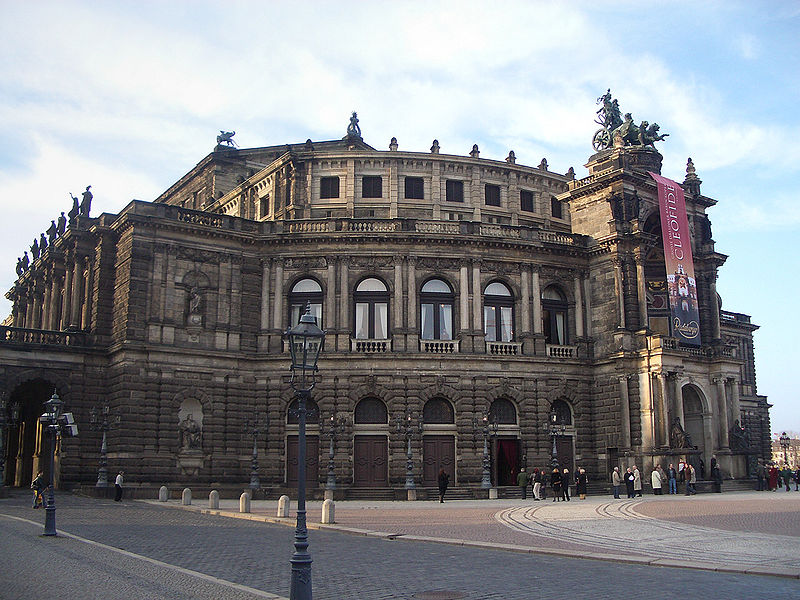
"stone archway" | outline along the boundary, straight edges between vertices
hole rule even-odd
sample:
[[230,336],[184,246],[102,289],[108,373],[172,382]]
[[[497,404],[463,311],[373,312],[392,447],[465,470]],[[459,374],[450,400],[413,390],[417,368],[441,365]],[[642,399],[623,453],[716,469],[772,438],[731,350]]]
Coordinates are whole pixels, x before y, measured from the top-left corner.
[[[5,485],[27,488],[39,470],[43,470],[49,479],[49,462],[47,458],[50,448],[49,443],[38,420],[44,411],[44,404],[51,396],[56,386],[41,377],[27,380],[15,387],[8,399],[6,420],[12,425],[8,430],[7,442],[5,446]],[[16,423],[12,422],[12,417],[16,417]]]
[[700,461],[706,453],[706,417],[708,413],[705,408],[702,392],[692,385],[685,385],[681,391],[684,421],[684,430],[690,440],[690,444],[700,451],[692,455],[697,458],[687,457],[697,470],[698,479],[705,474],[705,468],[701,469]]

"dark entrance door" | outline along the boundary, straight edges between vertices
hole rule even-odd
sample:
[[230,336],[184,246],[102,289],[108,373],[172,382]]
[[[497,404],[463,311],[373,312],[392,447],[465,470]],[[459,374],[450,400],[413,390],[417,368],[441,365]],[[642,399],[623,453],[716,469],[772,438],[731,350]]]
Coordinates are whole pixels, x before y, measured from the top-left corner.
[[495,485],[500,486],[507,486],[516,485],[516,477],[519,472],[520,466],[519,440],[514,438],[501,438],[496,440],[494,465],[495,473]]
[[388,487],[388,474],[387,470],[388,460],[387,437],[378,435],[360,435],[354,437],[354,487]]
[[567,467],[573,475],[575,471],[574,466],[574,458],[572,438],[571,436],[557,436],[556,441],[557,457],[560,469]]
[[451,483],[454,483],[454,471],[455,445],[454,436],[442,435],[426,435],[423,439],[423,485],[428,486],[436,486],[438,483],[438,474],[440,469],[444,469],[446,473],[450,476]]
[[[319,436],[306,436],[306,487],[312,489],[319,486]],[[296,487],[298,483],[298,436],[288,436],[287,463],[287,482],[290,487]]]
[[16,388],[9,398],[6,415],[7,423],[14,412],[17,419],[15,426],[8,429],[5,447],[5,484],[27,488],[39,470],[43,471],[46,479],[49,480],[49,466],[50,440],[37,420],[44,411],[44,404],[52,394],[55,388],[52,384],[40,379],[25,382]]

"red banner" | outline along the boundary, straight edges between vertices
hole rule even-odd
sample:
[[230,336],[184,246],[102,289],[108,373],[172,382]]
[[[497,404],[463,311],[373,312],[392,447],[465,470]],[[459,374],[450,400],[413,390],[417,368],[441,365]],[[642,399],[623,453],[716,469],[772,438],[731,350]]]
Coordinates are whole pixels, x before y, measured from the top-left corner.
[[683,190],[678,183],[654,173],[650,172],[650,176],[657,182],[668,292],[671,312],[671,331],[673,336],[683,343],[697,346],[701,345],[697,289],[694,271],[690,237]]

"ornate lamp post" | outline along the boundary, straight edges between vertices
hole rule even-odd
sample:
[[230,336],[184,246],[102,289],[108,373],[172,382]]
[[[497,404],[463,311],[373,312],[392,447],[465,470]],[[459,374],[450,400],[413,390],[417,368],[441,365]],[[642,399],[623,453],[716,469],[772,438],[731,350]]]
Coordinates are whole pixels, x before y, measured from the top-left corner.
[[554,411],[549,414],[549,422],[546,426],[552,439],[551,460],[551,468],[554,469],[559,468],[559,464],[557,456],[557,449],[556,440],[558,436],[563,435],[566,430],[566,425],[559,423],[558,414]]
[[334,458],[335,454],[335,445],[337,437],[344,433],[348,420],[345,416],[336,417],[333,413],[329,418],[320,423],[321,429],[321,433],[329,435],[329,452],[328,471],[326,485],[326,490],[334,490],[336,487],[335,464]]
[[291,559],[292,568],[290,590],[290,600],[312,600],[311,566],[312,560],[308,550],[308,542],[305,501],[306,487],[306,406],[316,382],[317,363],[324,345],[325,333],[316,324],[316,319],[311,313],[310,303],[297,325],[287,330],[287,335],[291,357],[291,385],[298,399],[299,426],[298,447],[298,492],[297,523],[295,533],[295,551]]
[[107,458],[107,432],[111,429],[112,425],[117,425],[120,421],[119,415],[113,417],[109,423],[109,416],[110,410],[108,404],[104,404],[99,415],[97,410],[94,406],[90,410],[90,429],[103,431],[98,472],[98,478],[95,487],[102,488],[108,487]]
[[45,520],[44,533],[45,536],[56,536],[56,510],[54,498],[54,485],[55,453],[57,441],[60,431],[60,420],[63,407],[63,403],[54,390],[53,396],[45,403],[46,411],[39,417],[40,423],[46,428],[51,440],[48,496],[47,505],[45,510],[46,516]]
[[788,467],[788,459],[787,452],[790,446],[790,438],[784,430],[781,435],[779,439],[780,446],[782,447],[784,455],[784,464]]
[[396,430],[398,434],[403,434],[407,443],[407,454],[406,475],[405,490],[411,490],[416,489],[413,472],[413,459],[411,443],[413,436],[418,435],[422,432],[422,426],[420,422],[414,423],[411,411],[407,411],[404,417],[398,416],[396,424]]
[[245,429],[253,438],[253,448],[251,460],[251,477],[249,487],[253,492],[261,488],[258,472],[258,451],[257,444],[258,436],[268,430],[269,426],[269,416],[265,414],[263,422],[257,414],[252,420],[248,417],[245,423]]
[[483,438],[482,478],[481,483],[481,488],[488,489],[492,487],[491,478],[491,463],[489,453],[488,440],[491,435],[497,436],[498,424],[495,418],[490,422],[489,414],[485,412],[480,420],[473,418],[473,430],[482,432]]

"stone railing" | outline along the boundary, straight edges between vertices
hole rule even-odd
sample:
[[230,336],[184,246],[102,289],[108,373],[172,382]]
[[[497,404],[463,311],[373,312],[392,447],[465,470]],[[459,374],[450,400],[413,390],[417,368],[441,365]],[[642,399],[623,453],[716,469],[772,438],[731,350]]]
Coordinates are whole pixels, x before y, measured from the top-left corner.
[[87,334],[82,331],[61,331],[23,328],[4,326],[0,326],[0,344],[25,344],[59,346],[77,347],[87,345]]
[[517,356],[522,354],[522,342],[494,342],[486,341],[486,354],[497,355]]
[[571,235],[567,234],[549,231],[539,231],[539,240],[543,242],[566,245],[576,245],[575,239]]
[[459,340],[419,340],[419,344],[420,352],[425,353],[435,353],[439,354],[450,353],[459,353]]
[[506,238],[520,238],[520,229],[517,227],[506,226],[493,224],[480,224],[480,236]]
[[351,351],[358,353],[386,353],[391,351],[391,339],[357,339],[351,338]]
[[313,233],[329,231],[328,222],[324,220],[320,220],[318,221],[293,221],[288,223],[288,231],[291,233]]
[[401,230],[401,226],[399,222],[395,221],[386,221],[377,220],[373,221],[349,221],[345,223],[344,231],[359,232],[364,232],[368,233],[375,232],[392,232]]
[[461,230],[460,226],[458,222],[438,221],[417,221],[415,224],[415,231],[421,233],[453,234],[459,234]]
[[546,344],[546,355],[551,358],[564,359],[577,358],[577,346],[565,345]]

